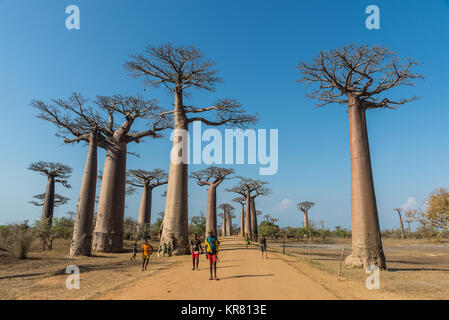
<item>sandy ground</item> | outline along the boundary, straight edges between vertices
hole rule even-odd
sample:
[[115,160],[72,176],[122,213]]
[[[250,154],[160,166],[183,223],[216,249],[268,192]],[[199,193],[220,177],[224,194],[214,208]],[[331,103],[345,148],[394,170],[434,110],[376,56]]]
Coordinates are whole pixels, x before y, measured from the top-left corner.
[[[147,272],[141,272],[141,256],[137,254],[137,260],[130,262],[132,242],[126,241],[124,253],[97,254],[93,256],[75,258],[68,256],[70,240],[57,239],[51,252],[41,252],[38,240],[34,243],[28,259],[19,260],[10,253],[0,250],[0,299],[190,299],[377,299],[447,299],[449,295],[449,249],[426,241],[409,239],[405,240],[383,239],[388,270],[380,272],[380,290],[368,290],[365,286],[366,274],[364,270],[342,268],[342,277],[337,275],[342,246],[347,246],[346,255],[350,253],[350,241],[342,242],[337,239],[310,242],[289,242],[284,255],[278,252],[282,250],[279,242],[269,241],[269,260],[262,260],[257,245],[246,249],[241,239],[227,237],[223,242],[218,271],[219,281],[209,281],[209,266],[204,254],[200,256],[200,271],[192,271],[191,256],[158,257],[153,254]],[[76,265],[80,268],[81,289],[68,291],[66,284],[67,275],[65,271],[68,265]],[[157,242],[151,242],[157,248]]]
[[188,256],[180,257],[179,261],[168,269],[162,271],[129,286],[114,291],[100,298],[105,299],[166,299],[173,300],[244,299],[253,300],[270,299],[274,300],[303,299],[322,299],[326,300],[341,299],[400,299],[404,297],[379,290],[374,291],[366,289],[364,283],[349,281],[341,281],[336,277],[324,272],[313,268],[294,258],[269,251],[269,259],[262,259],[256,246],[246,249],[242,241],[234,238],[225,238],[222,242],[217,272],[219,281],[209,280],[209,267],[205,255],[200,255],[200,271],[192,271],[191,258]]

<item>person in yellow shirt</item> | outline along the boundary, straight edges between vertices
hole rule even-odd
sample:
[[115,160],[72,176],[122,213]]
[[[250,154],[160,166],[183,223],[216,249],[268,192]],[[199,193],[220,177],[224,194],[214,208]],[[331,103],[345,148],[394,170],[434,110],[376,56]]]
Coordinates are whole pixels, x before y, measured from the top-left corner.
[[142,257],[143,261],[142,266],[142,271],[146,271],[150,256],[153,252],[153,247],[148,242],[148,240],[145,240],[145,244],[142,247]]
[[205,241],[206,253],[206,257],[208,258],[210,266],[210,276],[209,280],[213,280],[213,275],[212,271],[214,271],[215,280],[220,280],[217,278],[216,265],[218,259],[217,254],[218,254],[218,250],[219,242],[215,236],[212,230],[209,230],[208,234],[209,234]]

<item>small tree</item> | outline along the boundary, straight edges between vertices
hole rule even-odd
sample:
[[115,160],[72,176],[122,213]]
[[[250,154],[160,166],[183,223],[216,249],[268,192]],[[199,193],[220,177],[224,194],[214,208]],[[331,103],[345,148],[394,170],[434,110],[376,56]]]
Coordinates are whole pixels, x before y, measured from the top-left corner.
[[419,222],[421,225],[419,231],[423,233],[428,238],[435,236],[438,241],[442,242],[443,234],[449,230],[449,190],[443,188],[439,188],[431,193],[425,202],[427,206],[425,210],[417,209],[411,210],[407,212],[407,215],[411,220]]
[[28,221],[24,221],[23,223],[10,224],[0,229],[0,246],[1,248],[13,251],[15,256],[20,259],[25,259],[29,250],[31,244],[35,237],[35,233],[33,229],[28,225]]
[[[34,197],[39,200],[43,200],[42,204],[43,208],[41,218],[42,221],[47,220],[50,224],[53,217],[54,210],[55,204],[55,184],[59,183],[67,188],[71,188],[70,184],[69,184],[67,179],[71,176],[72,168],[64,164],[59,163],[39,161],[30,164],[27,170],[38,172],[42,175],[46,176],[48,181],[46,191],[44,195],[38,195]],[[59,196],[59,200],[63,201],[63,197]]]

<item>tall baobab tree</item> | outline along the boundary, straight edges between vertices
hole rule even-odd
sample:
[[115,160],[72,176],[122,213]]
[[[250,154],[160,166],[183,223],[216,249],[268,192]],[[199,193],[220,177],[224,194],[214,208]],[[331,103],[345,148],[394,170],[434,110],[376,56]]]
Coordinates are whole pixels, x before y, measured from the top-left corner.
[[221,213],[219,213],[218,216],[222,218],[221,231],[221,236],[224,237],[226,232],[225,233],[226,227],[226,219],[227,217],[225,213],[223,212]]
[[[127,145],[132,142],[138,143],[145,137],[150,136],[154,138],[162,137],[161,132],[171,126],[167,118],[157,115],[161,111],[154,100],[144,100],[140,97],[115,95],[111,97],[99,97],[98,102],[101,108],[108,112],[109,119],[108,128],[104,132],[109,143],[106,149],[106,156],[100,193],[98,210],[93,239],[93,249],[102,252],[119,252],[123,247],[124,216],[126,189],[126,169]],[[149,129],[138,132],[131,131],[131,126],[140,118],[147,120]],[[124,118],[120,126],[116,125],[114,116],[118,114]]]
[[307,231],[308,235],[308,238],[310,239],[312,238],[312,234],[310,229],[309,227],[308,218],[308,214],[309,210],[316,204],[314,202],[306,201],[304,202],[298,203],[297,206],[298,209],[303,212],[304,216],[304,227]]
[[257,241],[257,219],[254,199],[261,195],[267,195],[272,191],[264,186],[269,182],[250,179],[250,178],[239,177],[240,179],[239,183],[234,187],[230,189],[226,189],[226,191],[236,193],[242,196],[246,199],[246,207],[244,227],[245,227],[245,235],[248,235],[252,240]]
[[232,219],[234,219],[236,217],[234,213],[232,211],[234,210],[234,207],[231,211],[231,212],[228,212],[227,217],[227,234],[228,236],[232,236],[232,227],[233,229]]
[[[95,107],[88,105],[89,101],[80,94],[75,93],[66,100],[53,99],[51,104],[47,104],[41,101],[33,101],[31,105],[40,111],[38,117],[54,124],[60,129],[57,135],[63,137],[65,143],[88,142],[89,148],[79,198],[72,243],[70,251],[72,255],[90,255],[92,244],[92,228],[96,195],[97,169],[97,148],[101,147],[107,151],[99,200],[99,205],[95,229],[95,237],[93,247],[98,251],[120,251],[122,247],[126,169],[127,144],[134,142],[138,143],[145,137],[150,136],[154,138],[161,137],[161,131],[172,126],[167,116],[157,115],[162,111],[157,105],[155,100],[145,100],[139,96],[135,97],[116,95],[110,97],[100,96],[92,103]],[[138,132],[130,131],[137,118],[149,121],[149,129]],[[116,123],[122,119],[121,125]]]
[[127,175],[129,179],[127,182],[130,186],[136,187],[143,188],[139,210],[139,214],[137,223],[138,233],[138,238],[146,237],[145,233],[145,229],[149,229],[150,225],[151,217],[152,193],[153,189],[157,187],[168,183],[168,174],[160,169],[156,169],[151,171],[141,170],[129,170]]
[[[41,217],[41,221],[51,223],[53,216],[55,204],[55,184],[59,183],[66,188],[71,188],[70,184],[69,184],[67,179],[70,178],[72,172],[72,168],[64,164],[51,162],[38,161],[38,162],[31,163],[27,170],[38,172],[47,177],[47,188],[42,200],[43,200],[42,206],[43,206]],[[38,195],[38,199],[42,199],[40,195]]]
[[408,235],[410,239],[411,237],[411,223],[414,221],[412,220],[408,219],[404,221],[408,224]]
[[396,211],[398,214],[400,222],[401,234],[401,239],[405,239],[405,235],[403,223],[401,212],[404,211],[400,208],[395,208],[394,211]]
[[239,203],[241,206],[241,216],[240,231],[241,237],[245,238],[245,208],[246,198],[244,197],[236,197],[231,201]]
[[391,89],[403,85],[413,85],[413,79],[422,78],[421,75],[412,73],[412,68],[418,64],[410,59],[401,60],[390,50],[379,46],[357,45],[351,45],[328,51],[323,51],[310,63],[301,62],[298,66],[302,73],[301,81],[317,86],[307,97],[319,100],[318,106],[322,106],[332,103],[348,104],[351,165],[351,202],[352,224],[352,253],[346,258],[346,265],[354,267],[363,267],[373,264],[382,269],[386,268],[385,258],[382,246],[371,164],[366,118],[366,110],[373,109],[395,109],[399,106],[414,100],[415,98],[408,99],[392,100],[390,94],[384,98],[380,97]]
[[[166,113],[173,115],[175,129],[169,174],[163,231],[161,245],[169,242],[170,235],[174,234],[181,247],[187,247],[188,239],[188,169],[187,136],[189,123],[199,121],[210,126],[218,126],[223,125],[243,127],[256,122],[256,116],[245,114],[240,104],[235,99],[224,99],[209,107],[197,107],[186,105],[184,99],[190,89],[203,89],[209,91],[213,91],[220,80],[214,67],[215,63],[206,59],[200,51],[192,46],[174,46],[170,44],[166,44],[156,47],[148,46],[143,54],[133,55],[130,61],[124,65],[134,78],[142,78],[145,85],[156,87],[164,86],[174,97],[174,108]],[[204,117],[200,115],[214,113],[216,118]]]
[[208,190],[207,199],[206,222],[206,232],[213,230],[215,235],[217,233],[216,192],[217,187],[226,179],[229,179],[229,176],[234,173],[234,169],[230,168],[222,168],[214,166],[202,170],[191,173],[191,177],[195,179],[198,185],[202,186],[206,185],[209,186]]

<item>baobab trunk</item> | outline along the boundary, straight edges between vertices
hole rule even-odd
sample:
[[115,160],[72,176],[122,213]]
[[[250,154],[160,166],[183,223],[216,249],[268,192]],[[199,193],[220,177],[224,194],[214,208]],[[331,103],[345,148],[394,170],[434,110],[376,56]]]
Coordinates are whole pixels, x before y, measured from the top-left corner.
[[247,192],[246,203],[245,224],[245,234],[250,238],[248,239],[252,239],[251,219],[251,200],[250,196],[249,191]]
[[210,232],[209,231],[209,230],[213,230],[214,234],[217,235],[217,222],[216,201],[216,188],[215,186],[211,184],[208,190],[207,199],[206,221],[206,233]]
[[404,239],[405,239],[405,235],[403,223],[402,218],[400,211],[398,211],[399,218],[400,220],[401,234],[401,238]]
[[223,237],[226,236],[226,215],[227,214],[223,213],[222,224],[221,236]]
[[51,223],[53,216],[54,210],[55,188],[55,182],[54,177],[49,177],[48,180],[43,207],[41,217],[41,221],[43,222],[47,222],[51,224]]
[[152,188],[147,184],[145,184],[141,198],[139,211],[137,231],[138,231],[138,238],[141,240],[142,236],[146,237],[145,230],[149,227],[151,219],[152,192]]
[[232,234],[232,218],[230,214],[228,214],[227,221],[227,236],[231,236]]
[[251,216],[251,221],[252,239],[254,241],[258,241],[258,233],[257,218],[254,198],[251,198],[251,212],[250,210]]
[[171,156],[168,181],[164,219],[164,227],[162,233],[160,245],[166,244],[169,245],[172,233],[175,236],[177,247],[174,254],[185,253],[189,253],[187,249],[183,250],[182,248],[187,248],[188,242],[188,171],[187,158],[188,154],[187,149],[187,139],[188,121],[185,115],[182,98],[182,92],[178,87],[175,91],[174,122],[175,132]]
[[245,227],[244,229],[245,223],[245,219],[244,206],[242,203],[241,208],[241,227],[240,225],[241,232],[240,232],[242,237],[244,238],[245,236]]
[[306,212],[308,211],[304,212],[304,227],[307,233],[307,235],[308,239],[312,239],[312,233],[310,229],[309,230],[308,217],[308,212]]
[[123,248],[123,237],[124,219],[125,197],[126,175],[126,144],[111,148],[107,150],[106,158],[103,173],[96,224],[93,237],[93,250],[101,252],[120,252]]
[[377,265],[381,270],[386,268],[385,258],[382,246],[375,193],[371,165],[368,139],[366,126],[365,111],[362,107],[360,102],[357,98],[351,97],[348,104],[350,135],[351,177],[351,205],[352,227],[352,253],[347,257],[345,261],[348,266],[359,268],[364,268],[369,265]]
[[92,240],[92,229],[94,214],[97,178],[97,138],[94,132],[90,134],[89,143],[89,147],[80,192],[77,208],[77,212],[74,227],[73,237],[71,242],[70,255],[74,256],[91,254]]

